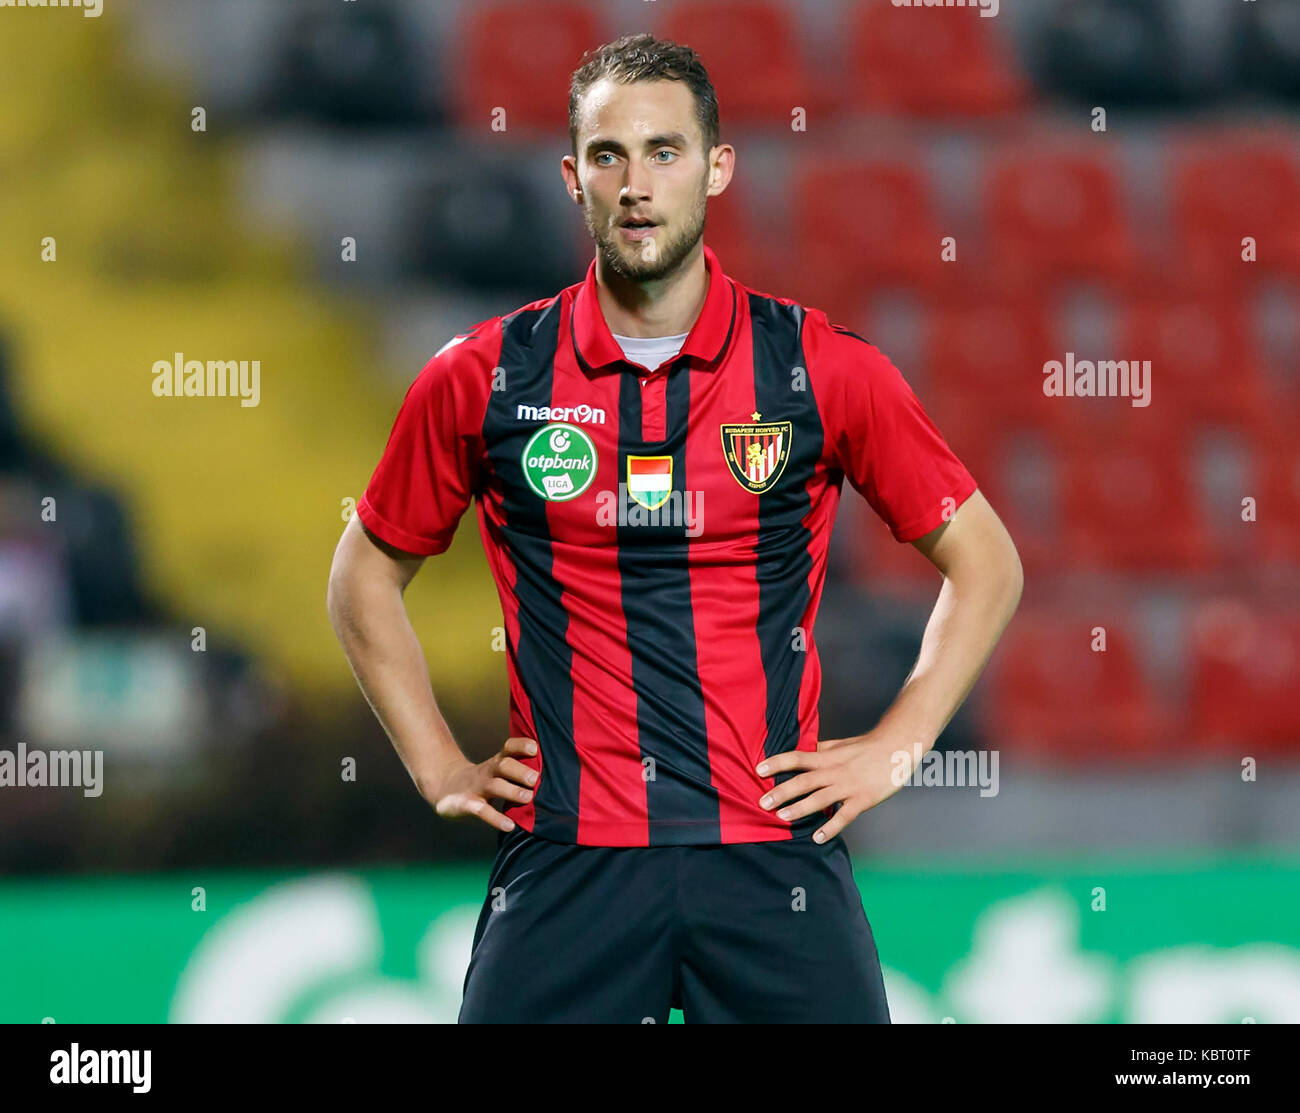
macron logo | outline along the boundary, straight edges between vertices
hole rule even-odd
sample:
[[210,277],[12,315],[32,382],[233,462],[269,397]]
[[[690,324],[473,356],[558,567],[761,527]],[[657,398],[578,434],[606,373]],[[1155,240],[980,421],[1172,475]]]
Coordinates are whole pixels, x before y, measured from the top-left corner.
[[596,408],[584,403],[573,407],[557,406],[535,406],[519,404],[517,408],[517,420],[528,421],[561,422],[602,424],[606,422],[605,410]]

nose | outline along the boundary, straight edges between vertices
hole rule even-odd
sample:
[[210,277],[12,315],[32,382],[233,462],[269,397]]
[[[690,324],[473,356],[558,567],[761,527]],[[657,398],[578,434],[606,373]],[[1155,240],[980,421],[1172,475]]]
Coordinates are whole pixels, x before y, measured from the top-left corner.
[[625,184],[620,192],[620,199],[625,201],[631,207],[650,198],[650,174],[648,169],[643,166],[635,159],[630,159],[628,165]]

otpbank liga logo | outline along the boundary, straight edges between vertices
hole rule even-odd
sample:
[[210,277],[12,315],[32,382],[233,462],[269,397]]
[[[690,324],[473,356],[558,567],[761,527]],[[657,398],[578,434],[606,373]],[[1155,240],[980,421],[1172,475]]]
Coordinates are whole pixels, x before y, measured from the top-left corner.
[[586,432],[577,426],[565,423],[551,423],[537,430],[527,442],[520,459],[526,481],[535,494],[549,501],[566,501],[577,497],[590,485],[596,473],[597,456],[594,444]]

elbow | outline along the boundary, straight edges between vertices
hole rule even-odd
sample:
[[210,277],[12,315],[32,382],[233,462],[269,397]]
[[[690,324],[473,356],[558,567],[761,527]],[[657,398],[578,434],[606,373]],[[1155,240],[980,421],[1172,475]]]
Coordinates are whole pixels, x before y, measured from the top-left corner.
[[1013,540],[1007,534],[1006,543],[1006,554],[1003,562],[1004,570],[1003,576],[1006,617],[1008,622],[1018,608],[1023,593],[1024,583],[1024,574],[1022,562]]
[[326,590],[326,610],[332,626],[340,635],[346,624],[346,617],[350,610],[349,601],[351,596],[349,579],[346,564],[337,553],[330,569]]
[[332,568],[328,581],[326,592],[326,610],[332,626],[337,633],[340,627],[340,619],[343,607],[342,601],[343,595],[341,579]]

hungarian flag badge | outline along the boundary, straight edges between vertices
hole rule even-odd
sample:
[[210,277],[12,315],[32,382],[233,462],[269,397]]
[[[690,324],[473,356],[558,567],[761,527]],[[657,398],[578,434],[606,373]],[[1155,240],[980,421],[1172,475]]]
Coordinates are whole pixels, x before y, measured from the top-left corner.
[[627,491],[635,502],[648,509],[656,509],[665,502],[672,490],[672,456],[646,456],[628,455],[627,460]]

